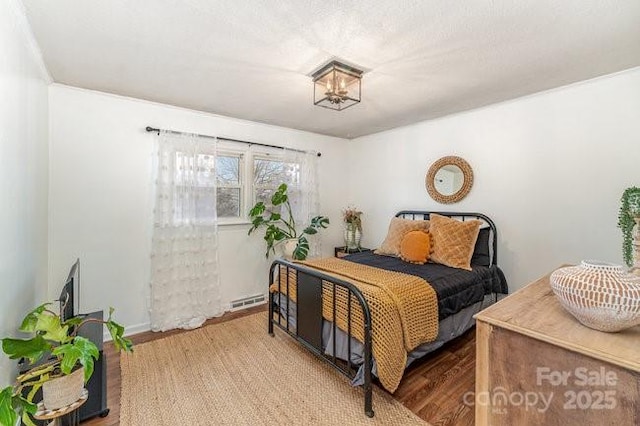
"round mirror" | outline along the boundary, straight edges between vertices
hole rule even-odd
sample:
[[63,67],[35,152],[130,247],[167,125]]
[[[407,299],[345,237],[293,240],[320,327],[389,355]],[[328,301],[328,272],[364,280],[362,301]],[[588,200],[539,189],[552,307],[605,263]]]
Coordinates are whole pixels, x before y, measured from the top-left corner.
[[464,159],[454,156],[448,156],[440,159],[433,163],[429,169],[426,178],[426,187],[429,194],[435,201],[444,204],[449,204],[457,202],[463,199],[469,192],[473,183],[473,173],[471,167]]

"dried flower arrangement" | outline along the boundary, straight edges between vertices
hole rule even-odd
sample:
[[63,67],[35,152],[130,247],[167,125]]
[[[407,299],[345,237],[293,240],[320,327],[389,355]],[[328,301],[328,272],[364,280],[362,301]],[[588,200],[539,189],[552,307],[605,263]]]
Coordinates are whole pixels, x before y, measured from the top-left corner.
[[362,227],[361,216],[363,212],[358,210],[354,207],[350,206],[343,210],[343,219],[344,223],[349,224],[355,225],[356,229],[362,232]]

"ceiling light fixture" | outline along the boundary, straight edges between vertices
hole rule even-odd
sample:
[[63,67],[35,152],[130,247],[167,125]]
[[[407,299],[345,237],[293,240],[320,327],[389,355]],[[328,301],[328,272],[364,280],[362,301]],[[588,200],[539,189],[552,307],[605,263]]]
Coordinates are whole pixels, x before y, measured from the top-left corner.
[[335,110],[343,110],[360,102],[361,100],[361,82],[363,71],[335,60],[317,70],[312,75],[314,86],[314,105]]

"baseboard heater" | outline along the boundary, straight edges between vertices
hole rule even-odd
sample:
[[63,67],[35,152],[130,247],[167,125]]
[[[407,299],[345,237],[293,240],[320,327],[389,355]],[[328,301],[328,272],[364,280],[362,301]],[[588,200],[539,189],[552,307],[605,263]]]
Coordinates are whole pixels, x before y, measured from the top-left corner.
[[263,294],[259,294],[257,295],[251,296],[237,300],[231,301],[230,305],[232,311],[246,308],[255,305],[265,303],[267,297]]

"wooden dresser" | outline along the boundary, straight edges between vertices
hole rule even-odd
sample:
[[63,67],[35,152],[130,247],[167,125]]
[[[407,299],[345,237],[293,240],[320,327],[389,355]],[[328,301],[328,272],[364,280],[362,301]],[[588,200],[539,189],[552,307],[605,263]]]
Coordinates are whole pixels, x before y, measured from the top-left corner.
[[560,305],[550,287],[549,276],[545,276],[477,314],[477,353],[475,402],[472,397],[464,403],[475,403],[476,425],[608,425],[625,426],[640,425],[640,326],[618,333],[604,333],[583,326]]

